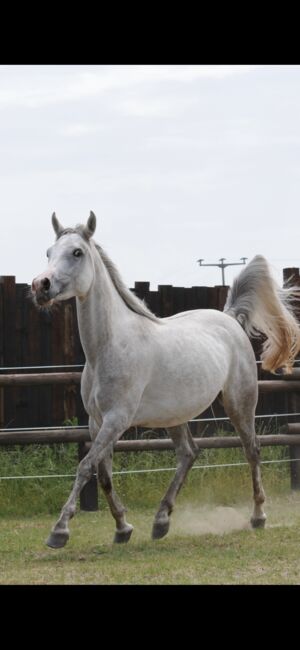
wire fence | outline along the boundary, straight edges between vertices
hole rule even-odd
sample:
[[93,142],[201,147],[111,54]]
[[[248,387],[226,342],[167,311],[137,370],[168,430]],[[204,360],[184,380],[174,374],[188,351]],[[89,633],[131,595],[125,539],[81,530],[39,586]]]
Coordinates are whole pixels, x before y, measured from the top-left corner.
[[[0,480],[37,479],[67,478],[75,478],[77,474],[50,474],[48,475],[28,475],[6,476],[0,476]],[[168,467],[166,468],[155,468],[113,471],[111,476],[152,473],[176,471],[177,467]],[[210,469],[249,466],[248,462],[241,462],[239,463],[227,463],[215,464],[197,465],[193,465],[191,469]],[[288,463],[300,461],[300,457],[296,459],[277,459],[261,461],[261,464]],[[97,477],[96,473],[92,476]]]

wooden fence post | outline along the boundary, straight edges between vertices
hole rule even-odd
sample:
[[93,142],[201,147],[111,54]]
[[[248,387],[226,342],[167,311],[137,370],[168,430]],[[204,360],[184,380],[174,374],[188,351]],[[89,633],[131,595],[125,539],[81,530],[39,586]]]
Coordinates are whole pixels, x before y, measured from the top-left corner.
[[[9,366],[14,366],[16,362],[16,291],[15,276],[2,276],[1,279],[2,288],[3,308],[2,316],[3,320],[2,333],[3,331],[3,364]],[[16,388],[11,391],[4,391],[3,410],[4,424],[5,428],[16,424]]]
[[170,316],[174,314],[173,305],[173,285],[158,285],[159,303],[159,315],[162,317],[166,317]]
[[[300,445],[294,445],[289,447],[289,454],[291,461],[290,465],[291,487],[292,490],[300,490],[300,460],[295,460],[300,458]],[[300,286],[300,281],[299,268],[285,268],[283,271],[283,276],[284,284]],[[293,413],[299,412],[300,405],[299,392],[287,393],[286,401],[287,401],[288,412]],[[299,320],[299,306],[296,300],[293,305],[295,312]]]
[[[83,488],[80,494],[80,509],[84,511],[96,511],[99,509],[98,502],[98,488],[97,479],[94,475]],[[89,448],[85,442],[81,442],[78,446],[78,458],[80,462],[88,452]]]

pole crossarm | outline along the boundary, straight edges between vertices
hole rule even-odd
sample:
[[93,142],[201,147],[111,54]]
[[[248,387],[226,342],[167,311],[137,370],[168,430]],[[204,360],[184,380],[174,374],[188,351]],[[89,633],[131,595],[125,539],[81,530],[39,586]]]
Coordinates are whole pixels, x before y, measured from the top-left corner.
[[219,259],[219,263],[203,263],[205,259],[201,258],[196,261],[198,262],[200,266],[215,266],[219,268],[221,268],[222,274],[222,281],[223,287],[225,284],[225,278],[224,269],[229,266],[238,265],[245,265],[248,258],[246,257],[241,257],[242,262],[225,262],[226,258],[221,258]]

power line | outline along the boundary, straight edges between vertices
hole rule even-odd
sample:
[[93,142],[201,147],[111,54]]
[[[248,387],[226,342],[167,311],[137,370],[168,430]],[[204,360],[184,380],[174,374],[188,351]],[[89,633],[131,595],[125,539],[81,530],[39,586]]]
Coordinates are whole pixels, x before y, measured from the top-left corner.
[[219,263],[213,263],[203,264],[204,259],[201,259],[197,260],[200,266],[217,266],[217,267],[221,268],[222,276],[222,283],[224,287],[225,285],[225,275],[224,270],[227,266],[236,265],[245,265],[248,258],[246,257],[241,257],[242,262],[232,263],[225,263],[225,258],[220,258]]

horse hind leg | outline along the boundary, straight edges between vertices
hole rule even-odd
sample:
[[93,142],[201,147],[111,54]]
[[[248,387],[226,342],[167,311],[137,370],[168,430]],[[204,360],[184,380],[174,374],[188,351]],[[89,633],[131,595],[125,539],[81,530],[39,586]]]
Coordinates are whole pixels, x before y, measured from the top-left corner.
[[164,537],[168,532],[170,524],[170,516],[175,504],[176,497],[184,482],[189,470],[193,464],[198,452],[187,423],[179,426],[168,428],[167,430],[174,442],[177,460],[177,467],[175,475],[168,488],[168,489],[161,502],[155,517],[152,530],[152,539],[158,539]]
[[265,524],[266,518],[263,508],[265,497],[261,476],[260,463],[260,447],[255,430],[255,420],[256,392],[254,389],[253,393],[250,391],[246,399],[238,400],[238,392],[237,390],[233,398],[223,392],[223,400],[225,410],[241,439],[246,457],[249,463],[251,470],[253,488],[254,510],[250,521],[253,528],[263,528]]
[[126,509],[121,502],[114,490],[112,480],[112,467],[113,449],[112,445],[107,454],[99,464],[97,469],[98,479],[107,500],[112,515],[116,522],[116,530],[114,538],[114,543],[125,543],[129,541],[134,527],[126,521],[125,516]]

